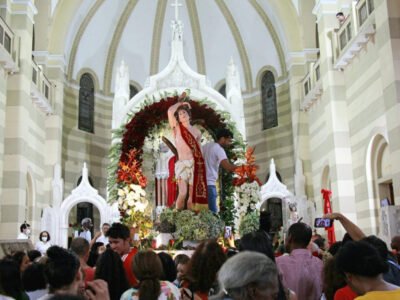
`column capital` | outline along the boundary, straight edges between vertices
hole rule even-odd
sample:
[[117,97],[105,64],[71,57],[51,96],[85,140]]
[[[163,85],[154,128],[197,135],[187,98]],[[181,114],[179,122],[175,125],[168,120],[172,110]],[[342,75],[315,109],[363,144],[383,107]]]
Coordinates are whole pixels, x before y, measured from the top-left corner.
[[30,19],[33,24],[34,22],[34,17],[38,12],[38,11],[34,3],[34,0],[11,0],[11,14],[14,15],[25,15]]

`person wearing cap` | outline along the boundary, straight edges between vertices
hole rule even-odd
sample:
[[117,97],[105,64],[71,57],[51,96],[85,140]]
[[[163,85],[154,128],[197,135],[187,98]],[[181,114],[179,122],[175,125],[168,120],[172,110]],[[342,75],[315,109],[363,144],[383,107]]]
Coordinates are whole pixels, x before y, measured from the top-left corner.
[[90,243],[92,239],[91,232],[90,230],[93,225],[92,226],[92,222],[90,218],[83,218],[81,222],[82,227],[82,231],[79,235],[79,237],[81,237],[85,239]]

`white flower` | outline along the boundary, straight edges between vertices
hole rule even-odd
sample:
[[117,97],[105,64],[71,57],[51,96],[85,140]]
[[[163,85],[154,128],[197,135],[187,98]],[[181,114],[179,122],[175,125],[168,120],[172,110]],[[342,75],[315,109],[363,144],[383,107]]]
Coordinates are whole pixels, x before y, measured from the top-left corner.
[[125,194],[124,190],[122,189],[118,189],[118,196],[124,196]]

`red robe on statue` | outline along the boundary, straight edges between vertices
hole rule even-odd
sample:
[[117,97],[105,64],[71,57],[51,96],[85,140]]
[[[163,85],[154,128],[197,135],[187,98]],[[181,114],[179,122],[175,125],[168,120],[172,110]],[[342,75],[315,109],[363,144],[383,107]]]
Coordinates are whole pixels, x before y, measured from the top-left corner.
[[199,145],[196,140],[190,132],[186,127],[179,123],[180,131],[183,139],[191,150],[193,155],[194,161],[193,187],[192,202],[193,203],[192,210],[198,211],[201,209],[207,209],[208,207],[207,183],[206,178],[206,172],[204,159]]
[[174,156],[169,159],[168,164],[169,176],[167,180],[167,189],[168,193],[167,204],[168,207],[171,207],[174,203],[176,199],[177,193],[177,184],[175,178],[175,167],[176,157]]

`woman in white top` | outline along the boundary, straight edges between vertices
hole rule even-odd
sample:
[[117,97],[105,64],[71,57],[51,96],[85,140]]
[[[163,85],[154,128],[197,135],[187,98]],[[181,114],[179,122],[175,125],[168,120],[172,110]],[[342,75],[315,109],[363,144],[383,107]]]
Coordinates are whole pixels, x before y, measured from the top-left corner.
[[42,231],[39,236],[39,241],[36,243],[35,248],[37,250],[43,255],[45,255],[48,248],[52,246],[52,245],[50,242],[50,234],[46,231]]

